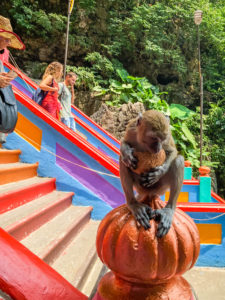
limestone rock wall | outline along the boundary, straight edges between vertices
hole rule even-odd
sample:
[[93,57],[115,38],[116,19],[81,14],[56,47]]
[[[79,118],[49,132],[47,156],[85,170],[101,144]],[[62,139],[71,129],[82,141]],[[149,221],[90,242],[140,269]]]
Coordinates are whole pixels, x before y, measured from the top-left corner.
[[139,112],[140,112],[144,113],[145,109],[142,103],[138,102],[133,104],[129,102],[128,104],[123,104],[123,105],[119,107],[115,107],[107,106],[106,104],[102,104],[98,111],[94,113],[91,117],[95,122],[101,126],[106,130],[109,132],[119,140],[123,137],[127,125],[130,120],[138,116]]

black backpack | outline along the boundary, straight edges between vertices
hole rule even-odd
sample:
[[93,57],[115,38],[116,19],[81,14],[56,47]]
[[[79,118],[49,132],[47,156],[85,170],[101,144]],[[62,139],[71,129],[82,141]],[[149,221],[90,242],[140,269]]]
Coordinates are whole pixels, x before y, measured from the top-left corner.
[[15,97],[11,85],[8,86],[4,88],[0,88],[0,132],[7,133],[12,133],[16,125],[18,116],[17,115],[17,105]]
[[43,100],[44,100],[44,99],[48,92],[46,92],[44,91],[39,88],[37,88],[34,92],[32,96],[32,100],[34,100],[37,104],[41,105]]

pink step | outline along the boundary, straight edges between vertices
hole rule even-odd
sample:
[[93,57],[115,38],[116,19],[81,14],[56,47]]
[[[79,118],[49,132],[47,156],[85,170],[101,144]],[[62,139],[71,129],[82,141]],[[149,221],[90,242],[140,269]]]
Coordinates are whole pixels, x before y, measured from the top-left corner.
[[67,246],[63,252],[54,262],[51,266],[57,271],[66,279],[72,284],[76,287],[82,285],[81,281],[82,281],[83,277],[87,271],[87,267],[90,271],[91,265],[93,261],[96,250],[95,246],[96,236],[97,231],[100,221],[90,220],[84,227],[81,232],[78,233],[71,243]]
[[21,241],[22,244],[28,248],[39,257],[50,265],[60,255],[67,246],[73,239],[82,229],[86,225],[90,219],[91,207],[83,207],[75,206],[71,205],[71,206],[58,215],[53,219],[48,222],[42,226],[37,230]]
[[34,177],[27,179],[23,180],[6,184],[0,186],[0,214],[15,208],[51,192],[55,189],[55,178],[48,178]]
[[50,220],[59,213],[71,205],[73,193],[69,192],[63,192],[55,191],[51,193],[26,204],[15,209],[7,212],[0,216],[0,226],[4,229],[11,235],[19,241],[24,238],[44,224]]

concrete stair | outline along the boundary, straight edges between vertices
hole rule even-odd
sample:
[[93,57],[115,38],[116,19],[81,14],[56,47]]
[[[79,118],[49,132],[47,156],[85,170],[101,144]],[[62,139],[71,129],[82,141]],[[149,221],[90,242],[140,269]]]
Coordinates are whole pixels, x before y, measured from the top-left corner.
[[38,163],[34,164],[25,164],[18,162],[14,162],[16,163],[8,163],[0,164],[0,185],[5,184],[12,182],[16,182],[25,179],[30,178],[36,176],[37,173]]
[[37,177],[37,170],[38,164],[27,164],[19,162],[20,150],[10,150],[0,149],[0,226],[15,238],[31,251],[51,266],[66,279],[82,292],[88,296],[93,295],[100,275],[104,270],[103,265],[97,257],[95,243],[96,235],[99,222],[90,219],[92,207],[78,207],[72,205],[72,199],[73,193],[57,191],[55,184],[55,179]]
[[19,156],[21,153],[21,151],[19,150],[12,150],[0,149],[0,164],[8,163],[12,163],[20,161],[19,160]]

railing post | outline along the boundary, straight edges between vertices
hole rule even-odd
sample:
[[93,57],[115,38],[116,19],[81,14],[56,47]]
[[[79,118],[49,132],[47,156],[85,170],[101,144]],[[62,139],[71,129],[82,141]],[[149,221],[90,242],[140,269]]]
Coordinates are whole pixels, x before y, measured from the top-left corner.
[[211,177],[209,176],[210,170],[210,168],[205,166],[201,166],[199,169],[199,177],[200,185],[199,198],[199,202],[204,202],[208,203],[211,202]]
[[184,164],[185,165],[184,172],[184,180],[191,180],[192,178],[192,171],[191,162],[189,161],[185,161]]

